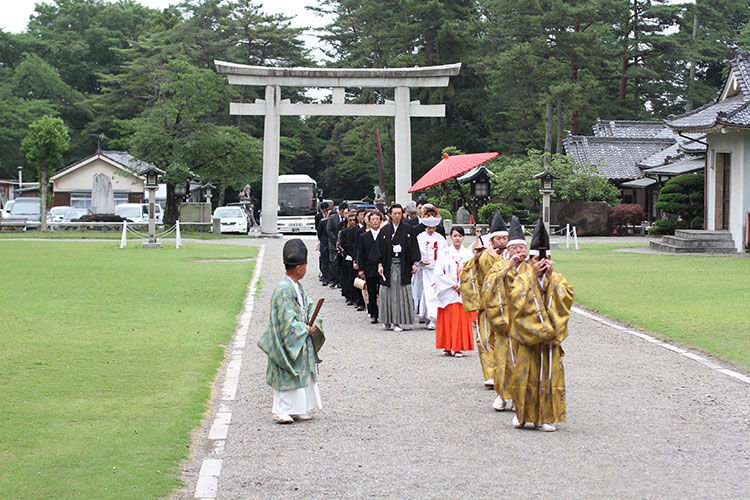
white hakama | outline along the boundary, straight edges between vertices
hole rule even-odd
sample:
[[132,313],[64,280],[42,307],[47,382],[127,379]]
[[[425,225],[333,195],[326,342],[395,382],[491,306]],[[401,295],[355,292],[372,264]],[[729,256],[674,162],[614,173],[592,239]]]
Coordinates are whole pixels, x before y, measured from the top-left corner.
[[322,408],[321,400],[317,382],[313,379],[312,374],[308,374],[307,387],[284,391],[274,390],[273,405],[272,411],[274,414],[295,415],[307,414],[312,410],[318,410]]

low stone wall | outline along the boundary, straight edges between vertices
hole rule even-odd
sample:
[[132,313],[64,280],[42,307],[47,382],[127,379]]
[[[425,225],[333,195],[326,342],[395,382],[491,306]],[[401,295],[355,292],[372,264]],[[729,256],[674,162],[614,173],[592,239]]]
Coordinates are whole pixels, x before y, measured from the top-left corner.
[[568,224],[576,227],[578,236],[589,236],[612,235],[612,230],[610,219],[612,208],[605,202],[574,202],[568,204],[561,208],[558,214],[558,220],[561,226]]

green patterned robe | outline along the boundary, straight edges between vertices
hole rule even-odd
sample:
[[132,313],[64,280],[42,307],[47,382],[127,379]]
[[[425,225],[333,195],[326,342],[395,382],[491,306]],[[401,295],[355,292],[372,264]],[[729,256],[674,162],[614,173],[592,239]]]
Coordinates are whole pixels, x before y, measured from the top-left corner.
[[[290,278],[286,277],[276,287],[272,295],[269,325],[257,345],[268,355],[268,363],[266,377],[267,384],[276,390],[285,391],[306,387],[308,374],[312,374],[313,380],[317,379],[315,365],[320,362],[314,349],[312,339],[308,334],[309,327],[304,318],[312,316],[314,304],[306,294],[301,284],[297,283],[306,306],[307,315],[304,314],[297,300],[297,296]],[[318,316],[315,323],[316,327],[322,331],[321,321]]]

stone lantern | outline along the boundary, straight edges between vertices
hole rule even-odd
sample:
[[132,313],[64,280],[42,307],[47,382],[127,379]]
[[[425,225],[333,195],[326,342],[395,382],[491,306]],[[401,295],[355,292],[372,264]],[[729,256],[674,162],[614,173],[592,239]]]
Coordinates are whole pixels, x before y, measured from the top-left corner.
[[149,193],[149,197],[148,242],[143,242],[143,248],[161,248],[161,243],[156,241],[155,230],[155,192],[158,188],[159,179],[165,172],[153,166],[149,166],[147,170],[141,173],[146,178],[145,186]]

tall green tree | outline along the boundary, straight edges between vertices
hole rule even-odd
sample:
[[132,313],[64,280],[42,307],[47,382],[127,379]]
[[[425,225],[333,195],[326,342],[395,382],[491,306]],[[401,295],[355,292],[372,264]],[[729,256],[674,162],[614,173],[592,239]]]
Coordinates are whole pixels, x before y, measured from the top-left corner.
[[140,159],[152,163],[166,172],[164,179],[167,185],[167,195],[165,221],[170,225],[176,220],[178,211],[173,186],[197,179],[203,182],[217,182],[237,187],[261,166],[259,140],[246,135],[234,128],[217,124],[217,118],[222,116],[231,91],[226,84],[224,77],[212,71],[195,67],[185,60],[177,60],[167,64],[155,75],[159,84],[159,98],[140,115],[124,124],[132,133],[129,140],[131,152]]
[[62,164],[63,153],[69,148],[69,136],[68,129],[60,118],[47,115],[32,123],[29,128],[29,132],[22,142],[22,147],[26,155],[27,162],[39,172],[41,203],[41,231],[46,232],[46,219],[48,188],[48,173],[54,173]]

